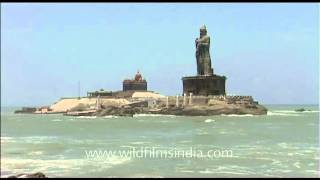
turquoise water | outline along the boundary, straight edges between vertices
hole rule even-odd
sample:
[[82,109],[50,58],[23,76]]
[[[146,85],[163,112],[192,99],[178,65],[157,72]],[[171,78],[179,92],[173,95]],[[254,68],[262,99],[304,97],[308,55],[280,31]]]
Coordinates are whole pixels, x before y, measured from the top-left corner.
[[[268,115],[256,116],[245,115],[241,116],[178,117],[174,116],[155,116],[139,115],[132,118],[128,117],[71,117],[60,115],[41,115],[13,114],[13,108],[3,108],[1,114],[1,175],[4,176],[11,173],[32,172],[40,171],[51,177],[318,177],[319,169],[319,110],[317,106],[302,106],[275,105],[266,107],[269,109]],[[85,151],[90,150],[123,150],[144,147],[155,147],[161,149],[168,149],[187,150],[191,147],[206,152],[210,150],[232,150],[232,157],[204,158],[152,158],[122,157],[118,155],[97,159],[87,158]],[[299,113],[292,110],[302,107],[313,111]]]

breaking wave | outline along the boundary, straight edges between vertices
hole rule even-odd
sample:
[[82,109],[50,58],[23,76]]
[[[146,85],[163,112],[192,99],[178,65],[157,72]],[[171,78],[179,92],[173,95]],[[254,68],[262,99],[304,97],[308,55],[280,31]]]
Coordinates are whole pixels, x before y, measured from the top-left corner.
[[134,114],[133,117],[177,117],[175,115],[171,115],[157,114]]
[[300,114],[292,113],[283,112],[275,111],[268,111],[267,114],[269,116],[300,116]]
[[204,122],[206,123],[215,122],[215,120],[211,119],[206,119]]
[[7,170],[14,174],[24,173],[32,171],[33,172],[45,172],[48,177],[55,177],[58,173],[60,177],[61,176],[66,176],[76,170],[84,169],[88,166],[96,167],[97,170],[102,171],[113,167],[117,165],[125,164],[130,162],[132,158],[116,156],[112,156],[101,160],[93,160],[85,158],[75,159],[58,159],[54,160],[50,159],[32,159],[10,158],[1,158],[1,169]]
[[249,114],[240,114],[242,115],[236,114],[221,114],[221,116],[235,117],[251,117],[255,115]]
[[110,115],[106,115],[108,116],[104,116],[104,118],[118,118],[118,116]]
[[94,119],[98,117],[96,116],[79,116],[75,118],[82,119]]
[[319,111],[318,110],[314,110],[299,112],[292,110],[275,110],[273,111],[268,111],[267,114],[269,116],[301,116],[302,114],[313,113],[319,113]]

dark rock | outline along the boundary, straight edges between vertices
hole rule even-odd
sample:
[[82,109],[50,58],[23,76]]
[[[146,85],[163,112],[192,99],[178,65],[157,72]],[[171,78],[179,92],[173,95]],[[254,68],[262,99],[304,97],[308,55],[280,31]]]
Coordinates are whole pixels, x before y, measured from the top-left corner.
[[85,111],[89,109],[90,107],[90,106],[86,104],[81,103],[76,106],[70,109],[71,113],[73,111]]
[[183,107],[165,108],[153,113],[160,114],[176,115],[191,116],[209,116],[213,115],[230,114],[239,114],[239,115],[243,114],[262,115],[267,114],[267,109],[260,105],[256,105],[253,109],[253,107],[248,108],[245,106],[237,106],[233,105],[223,106],[216,105],[214,106],[191,106]]
[[294,110],[297,112],[302,112],[306,110],[303,108],[298,109]]
[[33,113],[38,109],[34,107],[23,107],[21,108],[23,109],[14,111],[14,113]]
[[309,111],[311,110],[307,110],[303,108],[300,108],[295,110],[297,112],[299,112]]
[[100,116],[113,115],[118,116],[122,116],[133,117],[134,114],[142,113],[145,112],[142,107],[136,107],[126,106],[120,107],[112,106],[108,106],[98,111],[94,114],[92,115]]
[[6,178],[47,178],[43,173],[39,172],[35,173],[27,174],[25,173],[19,174],[15,176],[16,175],[9,176]]

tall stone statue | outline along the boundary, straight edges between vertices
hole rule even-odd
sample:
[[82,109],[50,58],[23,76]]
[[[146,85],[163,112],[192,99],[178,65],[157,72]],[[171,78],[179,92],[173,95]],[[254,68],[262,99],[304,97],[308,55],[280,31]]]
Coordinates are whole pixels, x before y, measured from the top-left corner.
[[205,25],[200,28],[200,38],[196,38],[195,42],[196,46],[196,51],[197,69],[197,74],[200,75],[213,75],[213,67],[212,69],[211,64],[210,51],[209,53],[210,47],[210,38],[207,34],[206,26]]
[[189,104],[191,104],[193,94],[195,96],[223,95],[226,95],[225,89],[226,77],[214,73],[211,62],[210,54],[209,49],[210,51],[210,38],[207,34],[206,26],[202,26],[200,29],[200,37],[195,40],[196,50],[197,72],[197,76],[186,76],[182,78],[183,84],[183,93],[190,95],[190,100]]

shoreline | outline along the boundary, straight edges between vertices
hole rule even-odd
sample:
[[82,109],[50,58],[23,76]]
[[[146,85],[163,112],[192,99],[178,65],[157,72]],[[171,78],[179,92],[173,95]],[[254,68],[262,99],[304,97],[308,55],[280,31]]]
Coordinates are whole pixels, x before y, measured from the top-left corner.
[[250,96],[186,96],[164,96],[157,93],[149,92],[147,94],[143,94],[143,92],[138,92],[143,96],[137,97],[135,96],[117,97],[112,96],[108,97],[93,97],[71,98],[62,98],[56,102],[49,106],[35,107],[24,107],[20,110],[16,110],[15,113],[36,114],[63,114],[69,116],[104,116],[108,115],[123,116],[127,116],[131,117],[135,114],[158,114],[184,116],[206,116],[227,114],[244,115],[242,114],[263,115],[267,114],[268,109],[265,106],[261,105]]

